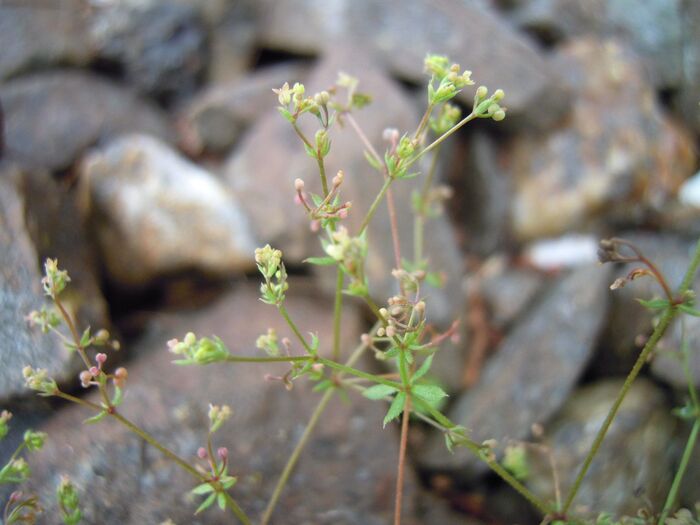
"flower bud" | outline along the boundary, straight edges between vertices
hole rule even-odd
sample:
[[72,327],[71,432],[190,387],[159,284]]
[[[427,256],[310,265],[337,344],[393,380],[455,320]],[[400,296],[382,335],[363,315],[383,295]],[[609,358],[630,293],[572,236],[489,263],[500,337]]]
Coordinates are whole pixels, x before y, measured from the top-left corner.
[[197,451],[197,456],[201,459],[206,459],[208,456],[207,450],[203,447],[200,447]]
[[299,178],[296,178],[294,182],[294,186],[296,191],[299,192],[304,190],[305,184],[303,180]]
[[499,109],[493,114],[492,119],[495,121],[503,121],[506,115],[505,111],[503,109]]
[[107,343],[110,337],[110,335],[109,331],[103,328],[98,331],[94,338],[94,343],[99,346],[103,345]]
[[80,378],[81,385],[84,389],[89,387],[93,377],[91,373],[87,370],[83,370],[79,375],[79,380]]
[[220,447],[219,449],[218,447],[217,453],[218,457],[222,460],[224,460],[228,458],[228,449],[225,447]]
[[505,95],[503,90],[502,89],[498,89],[493,93],[492,98],[495,101],[500,101],[504,96]]
[[119,367],[114,373],[114,379],[113,379],[115,386],[120,387],[118,388],[123,388],[128,378],[128,373],[127,369],[123,367]]
[[97,362],[100,367],[105,363],[107,359],[107,355],[104,353],[98,353],[95,357],[95,361]]
[[35,451],[40,450],[43,446],[47,437],[47,433],[28,430],[24,434],[24,443],[27,449],[31,451]]
[[476,90],[476,96],[478,99],[482,99],[486,97],[488,93],[488,91],[487,87],[482,85]]

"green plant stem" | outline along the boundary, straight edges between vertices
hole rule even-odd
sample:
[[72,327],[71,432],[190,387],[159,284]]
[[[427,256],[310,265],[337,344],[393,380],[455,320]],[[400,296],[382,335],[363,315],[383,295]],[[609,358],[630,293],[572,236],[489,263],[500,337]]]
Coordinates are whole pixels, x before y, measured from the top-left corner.
[[332,356],[334,360],[338,360],[340,356],[341,320],[342,308],[342,292],[344,280],[344,273],[338,266],[337,271],[337,276],[335,293],[334,306],[333,329],[333,345]]
[[693,450],[697,441],[698,435],[700,432],[700,415],[694,423],[689,436],[677,471],[675,475],[660,517],[657,525],[665,525],[666,519],[670,513],[677,498],[680,486],[690,461]]
[[372,374],[350,367],[351,366],[341,364],[331,360],[323,358],[318,358],[317,361],[330,368],[343,373],[366,379],[374,383],[382,384],[396,389],[401,391],[402,385],[396,382],[390,381],[378,375]]
[[[206,476],[199,472],[186,461],[163,445],[155,438],[123,416],[114,410],[106,413],[118,421],[130,431],[138,436],[163,454],[199,481],[208,482]],[[61,391],[55,393],[56,396],[72,402],[78,404],[91,408],[95,410],[102,411],[103,407],[91,402],[71,395]],[[231,496],[225,493],[226,498],[232,511],[243,525],[251,525],[250,520]]]
[[328,389],[324,393],[320,401],[316,407],[300,439],[289,458],[280,477],[263,515],[261,521],[261,525],[266,525],[268,524],[280,496],[302,452],[306,445],[327,405],[335,393],[335,389]]
[[414,263],[417,265],[421,263],[423,256],[423,250],[424,228],[426,215],[425,211],[426,203],[429,191],[432,185],[437,168],[437,164],[440,148],[438,147],[434,152],[428,173],[421,190],[420,197],[421,210],[417,210],[414,220]]
[[401,525],[401,515],[403,494],[404,480],[408,432],[411,408],[411,398],[408,392],[404,404],[402,419],[400,445],[397,472],[397,476],[395,494],[395,502],[394,525]]
[[364,232],[372,218],[378,206],[392,183],[394,179],[386,176],[383,186],[370,207],[364,219],[363,220],[359,230],[359,236]]
[[283,304],[279,304],[278,309],[280,313],[285,320],[292,331],[299,341],[300,341],[307,352],[313,356],[314,352],[305,339],[294,322],[292,320]]
[[[307,425],[301,438],[289,458],[277,483],[261,520],[261,525],[267,525],[273,513],[280,496],[300,456],[330,400],[336,391],[335,389],[328,389],[324,393],[321,399],[315,409]],[[356,362],[367,347],[364,345],[359,345],[355,350],[346,363],[345,367],[350,367]],[[376,325],[371,332],[376,331]]]
[[477,115],[472,112],[459,122],[452,128],[436,139],[422,150],[414,157],[407,162],[404,167],[407,168],[412,165],[424,155],[438,146],[458,130],[469,122],[475,119]]
[[324,197],[326,197],[329,195],[329,191],[326,173],[325,166],[323,158],[317,149],[316,154],[317,154],[316,159],[318,167],[321,180]]
[[225,362],[234,362],[257,363],[293,362],[314,360],[314,357],[309,355],[301,356],[272,356],[268,357],[240,356],[230,355],[226,357]]
[[430,116],[434,108],[435,107],[433,103],[429,103],[424,114],[423,115],[414,135],[414,140],[419,138],[422,132],[423,132],[429,121]]
[[[626,379],[613,405],[608,413],[578,474],[564,504],[562,511],[565,515],[571,506],[589,468],[600,447],[603,440],[617,413],[617,412],[632,384],[655,348],[657,344],[668,328],[671,322],[678,312],[676,306],[670,306],[666,310],[643,349]],[[678,291],[678,296],[683,297],[688,289],[700,263],[700,242],[698,242],[693,257]]]

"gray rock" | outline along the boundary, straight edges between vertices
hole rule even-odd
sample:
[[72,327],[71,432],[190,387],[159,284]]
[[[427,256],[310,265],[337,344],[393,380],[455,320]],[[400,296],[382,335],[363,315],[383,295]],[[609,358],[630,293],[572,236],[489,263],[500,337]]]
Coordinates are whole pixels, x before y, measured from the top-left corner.
[[[261,355],[254,347],[255,338],[272,325],[280,336],[292,335],[275,309],[258,301],[257,286],[251,283],[230,293],[209,308],[193,313],[159,315],[151,324],[146,336],[135,344],[134,351],[140,358],[129,365],[129,379],[121,412],[163,442],[188,462],[197,463],[196,450],[206,443],[206,416],[208,403],[231,405],[233,418],[214,436],[215,446],[228,446],[231,473],[240,479],[232,493],[256,524],[288,457],[298,441],[319,398],[305,381],[299,381],[289,393],[280,382],[264,380],[266,373],[284,374],[286,366],[241,364],[206,367],[182,367],[170,364],[173,356],[166,351],[166,340],[191,330],[200,335],[218,334],[237,355]],[[87,523],[124,524],[159,523],[169,517],[177,523],[206,524],[232,523],[232,517],[215,509],[193,518],[196,503],[187,493],[195,484],[193,479],[113,421],[87,426],[80,423],[89,415],[82,406],[64,409],[42,428],[51,436],[43,452],[32,456],[33,486],[50,506],[59,474],[68,473],[82,489],[85,517]],[[380,525],[388,522],[393,512],[393,495],[398,447],[391,428],[382,430],[381,422],[386,406],[353,395],[351,406],[333,398],[281,497],[273,522],[283,524],[315,524]],[[286,305],[302,332],[317,331],[325,353],[331,340],[332,304],[312,296],[298,295],[297,283],[292,281]],[[347,356],[358,343],[360,331],[357,312],[349,308],[343,322],[342,353]],[[406,522],[410,524],[416,486],[409,469],[406,490]],[[300,351],[295,341],[293,351]]]
[[693,382],[696,387],[700,386],[700,354],[697,350],[700,339],[700,318],[691,316],[682,316],[680,320],[677,320],[665,335],[659,342],[651,368],[655,376],[671,384],[680,390],[687,391],[688,382],[683,363],[682,346],[684,342],[688,345],[688,368]]
[[501,269],[502,271],[486,274],[479,284],[479,290],[483,295],[491,317],[489,321],[498,329],[504,329],[517,320],[519,315],[526,311],[527,307],[533,302],[544,286],[547,281],[542,274],[527,268],[515,268],[510,267]]
[[[337,1],[330,4],[316,0],[298,0],[291,2],[270,2],[262,9],[261,42],[268,47],[290,51],[319,54],[337,43],[344,45],[362,44],[388,68],[403,77],[422,84],[426,78],[423,72],[423,60],[427,52],[447,54],[467,70],[472,70],[475,81],[492,89],[501,88],[506,92],[505,102],[512,117],[522,117],[528,126],[545,125],[553,122],[566,110],[567,96],[559,85],[558,77],[528,38],[517,33],[493,11],[456,0],[442,0],[436,3],[419,0],[398,4],[363,1]],[[468,105],[473,102],[474,89],[465,89],[462,99]],[[542,101],[547,98],[547,110],[542,112]],[[494,35],[498,35],[498,46],[493,43]]]
[[120,3],[107,4],[97,11],[91,22],[91,36],[101,58],[117,63],[121,66],[128,83],[136,87],[139,91],[168,101],[192,94],[198,86],[206,68],[208,57],[206,41],[206,29],[195,8],[172,2]]
[[594,35],[600,38],[615,36],[624,40],[641,56],[645,57],[649,73],[647,80],[659,87],[678,87],[683,74],[682,53],[683,26],[682,0],[651,0],[640,3],[634,0],[528,0],[512,16],[519,26],[544,36],[549,39],[564,40],[586,35]]
[[22,190],[25,197],[25,211],[27,228],[36,249],[40,262],[50,258],[59,260],[61,268],[67,270],[71,278],[71,284],[62,295],[62,300],[72,309],[82,326],[91,326],[94,332],[101,328],[110,328],[108,308],[100,289],[97,256],[89,238],[77,205],[75,193],[65,181],[55,181],[48,173],[39,171],[25,172],[22,181]]
[[57,0],[49,3],[39,0],[24,0],[20,2],[4,2],[0,7],[0,81],[34,69],[53,67],[60,65],[84,66],[95,56],[86,28],[86,22],[89,12],[84,3],[77,0]]
[[123,136],[111,142],[104,148],[88,155],[81,165],[80,185],[84,208],[96,236],[105,266],[112,279],[123,284],[134,286],[144,285],[156,276],[191,268],[220,275],[252,269],[255,244],[250,233],[247,219],[233,194],[210,173],[188,162],[165,144],[150,136],[134,134]]
[[[451,420],[466,427],[475,441],[480,442],[487,439],[525,439],[533,423],[544,422],[561,407],[592,356],[600,329],[606,316],[609,292],[607,286],[609,272],[597,265],[578,269],[562,279],[540,303],[530,309],[529,313],[518,322],[508,334],[494,357],[488,362],[477,386],[458,397],[448,413]],[[436,434],[426,447],[426,452],[418,459],[425,468],[451,471],[460,476],[468,478],[485,471],[486,466],[466,451],[460,450],[451,455],[445,448],[443,436]]]
[[303,82],[308,70],[307,64],[299,62],[282,64],[259,70],[244,78],[237,78],[229,82],[212,85],[194,98],[182,112],[180,117],[181,123],[179,128],[182,146],[191,154],[196,155],[203,153],[227,153],[244,130],[250,126],[260,117],[269,112],[271,105],[271,89],[280,87],[286,82]]
[[696,133],[700,132],[700,108],[698,104],[700,89],[700,39],[698,35],[700,31],[700,5],[693,0],[682,0],[683,44],[682,81],[678,106],[680,116]]
[[15,185],[19,173],[14,169],[4,165],[0,180],[0,342],[0,356],[2,363],[0,370],[0,401],[29,394],[24,385],[21,369],[27,365],[48,370],[50,375],[58,380],[63,379],[71,369],[71,357],[61,344],[29,326],[26,317],[31,311],[40,309],[45,303],[40,281],[42,276],[39,270],[37,254],[32,245],[24,220],[24,200]]
[[168,139],[171,134],[164,116],[146,103],[141,101],[132,93],[88,73],[61,71],[54,71],[31,75],[13,80],[0,87],[0,102],[5,113],[5,157],[29,166],[54,170],[60,170],[69,167],[86,148],[111,135],[132,131],[139,131]]
[[687,157],[678,153],[691,149],[688,134],[672,124],[664,115],[655,100],[656,95],[649,86],[639,61],[616,41],[596,41],[588,39],[575,41],[560,50],[556,58],[559,68],[567,72],[571,87],[577,91],[573,113],[565,125],[553,132],[518,136],[500,152],[506,174],[512,180],[515,195],[511,214],[514,233],[519,240],[558,235],[570,231],[583,231],[603,219],[628,224],[637,220],[648,210],[658,208],[671,199],[684,179],[694,172],[693,154]]
[[[283,250],[286,260],[299,263],[308,256],[322,254],[319,242],[310,231],[307,217],[302,208],[293,203],[295,178],[302,178],[312,191],[320,191],[316,162],[308,157],[290,125],[273,109],[254,126],[228,161],[223,176],[240,197],[242,205],[249,215],[258,238]],[[387,126],[409,131],[416,128],[419,118],[408,97],[356,48],[339,47],[319,64],[307,83],[308,94],[326,88],[336,81],[339,70],[360,78],[360,90],[373,96],[372,106],[357,113],[356,118],[370,142],[382,152],[382,132]],[[341,168],[345,175],[340,199],[353,202],[346,224],[351,232],[356,231],[383,183],[382,177],[366,162],[361,143],[350,126],[336,128],[331,132],[332,147],[326,163],[326,172],[332,176]],[[463,296],[459,284],[461,277],[461,260],[456,248],[453,230],[445,217],[430,221],[426,229],[425,253],[430,259],[431,268],[445,273],[448,283],[444,289],[423,289],[427,297],[429,320],[447,326],[460,313]],[[394,261],[387,207],[384,203],[378,209],[368,229],[370,252],[367,262],[367,271],[374,300],[383,304],[389,296],[396,293],[396,281],[390,274]],[[398,182],[392,186],[403,257],[409,257],[412,252],[413,219],[410,197],[412,190],[420,187],[422,177]],[[331,291],[335,287],[335,275],[324,281]],[[309,126],[305,131],[312,135],[316,130]],[[274,106],[277,100],[271,95],[270,106]]]
[[[673,475],[675,458],[682,448],[676,436],[677,421],[671,416],[662,392],[647,380],[638,379],[628,393],[574,501],[573,512],[595,515],[603,511],[619,516],[625,514],[634,517],[640,508],[660,509],[664,503]],[[546,438],[543,443],[553,454],[557,469],[561,493],[567,494],[598,431],[622,385],[622,380],[609,380],[584,387],[575,392],[556,418],[546,428]],[[528,456],[531,472],[526,481],[527,486],[542,498],[553,499],[554,485],[550,461],[546,453],[530,451]]]

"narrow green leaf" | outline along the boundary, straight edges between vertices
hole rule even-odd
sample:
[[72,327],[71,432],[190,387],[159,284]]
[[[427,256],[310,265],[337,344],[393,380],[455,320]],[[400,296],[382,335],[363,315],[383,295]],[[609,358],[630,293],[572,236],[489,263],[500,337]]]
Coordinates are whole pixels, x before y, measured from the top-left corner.
[[443,398],[448,396],[446,392],[436,385],[417,385],[412,388],[412,393],[426,402],[432,405],[440,402]]
[[222,511],[226,509],[227,504],[225,494],[222,492],[218,494],[217,498],[217,502],[219,507]]
[[396,388],[386,385],[382,384],[378,384],[371,387],[369,387],[361,394],[365,397],[372,400],[377,400],[382,399],[388,396],[393,394],[398,391]]
[[656,298],[658,299],[645,300],[641,299],[636,300],[645,307],[652,310],[661,310],[667,308],[669,305],[669,301],[665,299]]
[[279,106],[277,108],[280,113],[288,122],[293,123],[294,123],[294,118],[292,114],[286,108]]
[[83,333],[81,337],[80,342],[81,347],[85,348],[90,345],[91,339],[91,330],[89,326],[88,326]]
[[123,392],[121,388],[115,386],[115,389],[113,397],[111,401],[112,405],[116,406],[120,406],[122,402],[123,398]]
[[98,422],[107,416],[107,411],[103,410],[94,416],[85,420],[84,423],[87,424],[92,424]]
[[324,266],[328,266],[336,264],[336,260],[329,256],[324,257],[310,257],[304,260],[303,262],[315,265]]
[[683,312],[689,315],[697,317],[700,317],[700,311],[686,304],[679,305],[679,309]]
[[215,500],[217,496],[218,495],[214,492],[214,493],[210,494],[207,498],[198,508],[195,512],[194,514],[196,515],[207,509],[208,507],[212,505]]
[[412,381],[416,381],[425,375],[429,371],[431,367],[434,354],[427,357],[413,376]]
[[399,392],[396,396],[392,402],[388,411],[383,421],[383,425],[384,427],[390,422],[398,417],[402,413],[404,406],[406,398],[405,392]]
[[199,495],[203,495],[214,491],[214,489],[210,483],[202,483],[190,491],[194,494]]

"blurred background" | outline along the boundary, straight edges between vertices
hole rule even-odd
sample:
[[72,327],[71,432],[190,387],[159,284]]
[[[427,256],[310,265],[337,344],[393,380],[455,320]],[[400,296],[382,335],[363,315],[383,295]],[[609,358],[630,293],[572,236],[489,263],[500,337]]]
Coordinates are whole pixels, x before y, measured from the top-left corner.
[[[673,287],[679,283],[700,230],[700,2],[693,0],[417,0],[376,2],[365,0],[0,0],[0,105],[2,109],[0,181],[0,407],[13,410],[12,433],[0,443],[0,460],[6,461],[29,426],[50,433],[46,449],[30,457],[34,477],[26,490],[38,493],[47,510],[40,523],[58,523],[52,496],[61,474],[69,474],[80,488],[87,523],[230,523],[229,516],[213,510],[194,518],[191,479],[111,421],[84,427],[85,409],[38,398],[24,388],[20,370],[26,364],[47,368],[66,390],[83,396],[77,377],[81,366],[55,340],[27,327],[26,314],[44,303],[40,284],[42,260],[54,256],[73,278],[66,299],[81,327],[106,328],[121,342],[121,351],[110,351],[107,366],[126,366],[130,373],[123,412],[192,462],[204,441],[208,403],[229,403],[235,414],[216,438],[229,448],[238,501],[256,520],[319,397],[300,383],[290,392],[265,376],[285,369],[254,366],[186,368],[172,366],[165,342],[188,331],[221,337],[235,354],[255,354],[254,340],[270,326],[287,335],[275,309],[259,303],[253,249],[268,243],[283,250],[291,279],[288,308],[303,331],[318,331],[322,344],[331,340],[333,278],[302,263],[305,257],[322,253],[301,209],[293,203],[295,177],[314,185],[316,167],[278,111],[272,88],[301,80],[310,94],[331,86],[340,70],[355,76],[374,102],[356,115],[371,142],[382,152],[384,128],[413,131],[426,105],[424,55],[442,53],[471,72],[476,84],[505,90],[506,120],[473,122],[441,147],[438,179],[454,191],[442,214],[427,224],[426,253],[445,286],[426,291],[429,318],[438,331],[460,318],[460,337],[445,346],[434,363],[433,379],[451,394],[443,410],[478,440],[497,439],[499,457],[507,446],[528,443],[526,485],[544,498],[566,493],[613,399],[652,327],[652,316],[634,300],[661,294],[658,285],[643,279],[613,293],[608,285],[630,270],[596,264],[597,241],[617,235],[635,241],[666,273]],[[353,398],[353,404],[332,403],[284,493],[273,524],[382,524],[391,522],[398,441],[396,428],[380,428],[385,406]],[[685,401],[687,386],[677,355],[682,333],[679,324],[667,334],[654,358],[631,391],[577,499],[577,511],[636,514],[639,509],[661,510],[690,428],[670,411]],[[442,436],[415,422],[410,438],[405,524],[475,524],[540,523],[527,503],[465,452],[447,453]],[[329,169],[346,171],[345,195],[353,201],[350,224],[364,215],[381,183],[364,159],[362,146],[349,129],[334,129]],[[370,229],[369,274],[379,303],[393,293],[391,240],[384,208]],[[368,313],[348,299],[342,330],[348,354],[371,324]],[[396,184],[401,243],[412,253],[411,191],[421,179]],[[693,380],[700,387],[700,321],[685,321]],[[695,454],[681,492],[682,505],[700,501],[700,455]],[[471,110],[474,89],[457,97],[465,115]],[[370,355],[362,366],[381,370]]]

